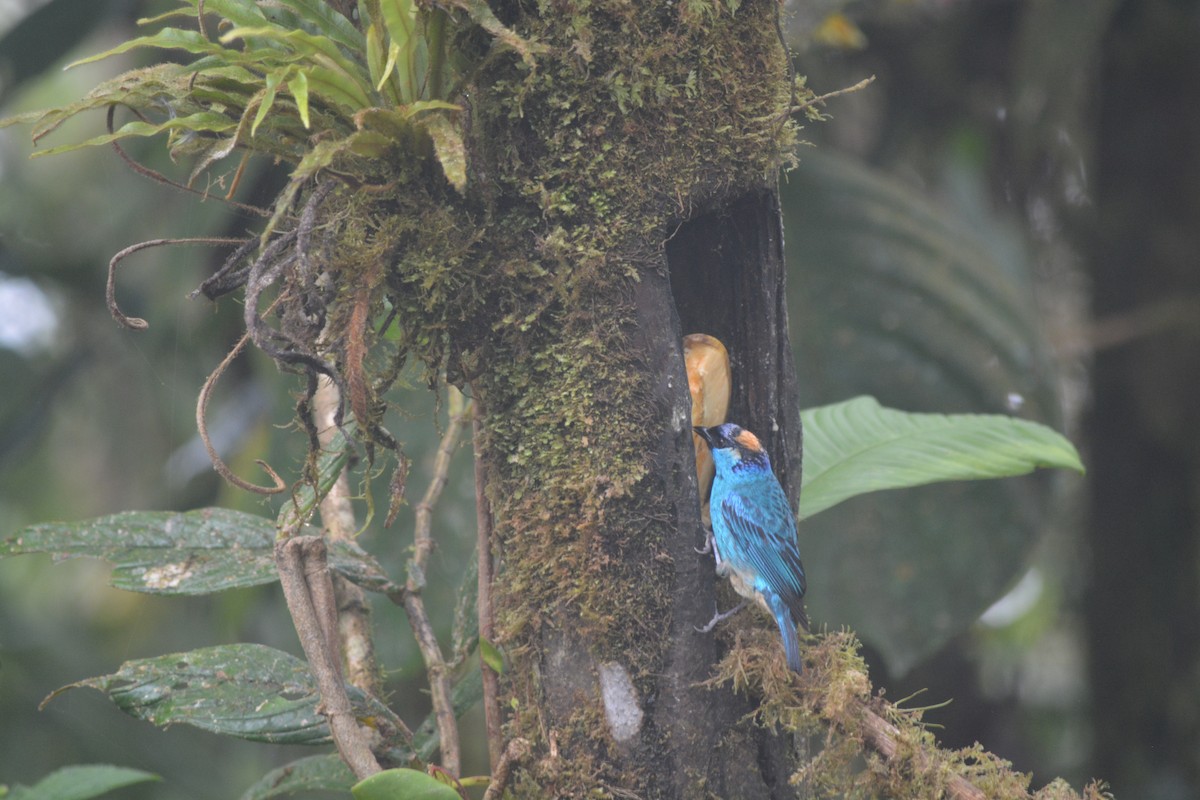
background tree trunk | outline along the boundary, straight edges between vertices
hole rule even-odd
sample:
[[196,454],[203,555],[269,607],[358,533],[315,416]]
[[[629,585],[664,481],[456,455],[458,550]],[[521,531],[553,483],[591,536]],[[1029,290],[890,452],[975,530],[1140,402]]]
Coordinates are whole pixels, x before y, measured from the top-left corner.
[[1194,6],[1154,2],[1126,3],[1109,35],[1097,137],[1097,204],[1089,251],[1096,318],[1128,333],[1115,345],[1097,353],[1094,366],[1094,402],[1087,420],[1091,493],[1088,524],[1091,579],[1086,600],[1092,702],[1097,716],[1092,770],[1109,778],[1117,791],[1183,797],[1200,782],[1200,722],[1193,710],[1200,672],[1200,593],[1197,488],[1200,484],[1200,440],[1197,436],[1200,351],[1196,349],[1200,200],[1196,190],[1200,167],[1196,147],[1200,113],[1194,99],[1200,88],[1200,62],[1195,47]]

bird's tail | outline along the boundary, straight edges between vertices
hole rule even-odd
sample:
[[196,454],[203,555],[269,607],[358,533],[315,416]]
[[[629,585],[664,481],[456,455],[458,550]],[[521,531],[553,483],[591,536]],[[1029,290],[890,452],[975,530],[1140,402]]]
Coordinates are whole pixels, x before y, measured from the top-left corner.
[[799,649],[799,642],[796,629],[796,625],[791,612],[782,599],[773,593],[764,592],[763,595],[780,630],[783,648],[788,666],[791,670],[797,673],[802,673],[803,669]]

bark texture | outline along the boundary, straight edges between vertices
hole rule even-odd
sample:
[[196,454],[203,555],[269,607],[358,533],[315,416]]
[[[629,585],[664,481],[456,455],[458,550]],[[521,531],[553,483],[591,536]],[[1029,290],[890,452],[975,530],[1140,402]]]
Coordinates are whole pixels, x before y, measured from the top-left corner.
[[490,231],[476,314],[453,329],[454,357],[487,412],[481,436],[494,529],[496,638],[513,660],[502,682],[506,737],[529,740],[532,752],[513,773],[512,792],[521,798],[594,796],[769,798],[790,796],[787,746],[746,721],[747,700],[704,686],[729,631],[703,637],[692,629],[710,617],[718,590],[711,558],[694,552],[702,541],[681,340],[684,333],[709,332],[726,342],[734,368],[733,418],[763,435],[793,496],[799,484],[800,434],[784,308],[782,240],[774,178],[795,138],[789,115],[792,91],[786,55],[778,38],[776,3],[762,0],[731,10],[725,3],[557,3],[534,10],[515,5],[497,9],[504,22],[545,49],[532,73],[516,62],[497,64],[472,91],[472,180],[486,189],[486,207],[477,212]]

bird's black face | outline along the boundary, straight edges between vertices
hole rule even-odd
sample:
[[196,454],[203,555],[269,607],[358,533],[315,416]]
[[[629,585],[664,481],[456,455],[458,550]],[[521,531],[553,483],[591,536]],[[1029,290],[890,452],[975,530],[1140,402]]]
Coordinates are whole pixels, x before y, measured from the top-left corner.
[[712,450],[734,448],[740,446],[737,437],[743,433],[743,429],[732,423],[726,423],[718,426],[708,427],[694,427],[695,433],[702,437]]

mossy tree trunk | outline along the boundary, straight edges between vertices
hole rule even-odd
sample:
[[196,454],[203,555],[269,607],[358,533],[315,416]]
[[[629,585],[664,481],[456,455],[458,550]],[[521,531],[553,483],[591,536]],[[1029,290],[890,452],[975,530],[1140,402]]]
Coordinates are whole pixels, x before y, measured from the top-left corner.
[[774,181],[794,141],[789,65],[778,35],[776,1],[630,3],[493,4],[504,24],[544,47],[532,72],[517,59],[496,58],[471,90],[471,184],[485,199],[469,216],[484,234],[463,263],[476,281],[462,290],[463,314],[449,323],[451,379],[469,383],[484,410],[483,453],[495,530],[497,639],[512,659],[502,685],[506,737],[524,736],[535,747],[513,780],[518,797],[638,796],[643,798],[788,797],[788,744],[741,720],[750,706],[727,691],[704,688],[721,641],[693,631],[713,613],[716,591],[711,557],[697,554],[701,532],[681,337],[703,331],[724,340],[731,354],[735,385],[730,416],[763,436],[794,499],[799,485],[800,431],[783,301],[782,235]]

